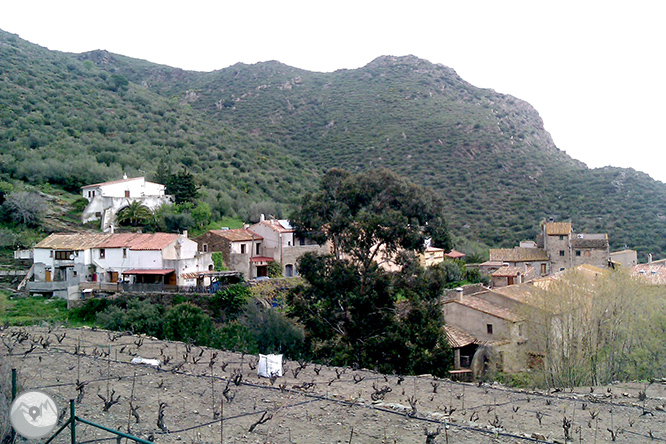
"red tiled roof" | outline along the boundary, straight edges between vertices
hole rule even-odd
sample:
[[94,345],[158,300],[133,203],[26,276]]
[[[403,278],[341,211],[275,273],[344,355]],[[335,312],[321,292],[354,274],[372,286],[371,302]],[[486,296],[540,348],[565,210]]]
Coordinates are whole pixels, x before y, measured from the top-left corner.
[[455,250],[451,250],[450,252],[445,254],[445,256],[451,258],[456,259],[460,259],[465,257],[467,256],[463,253],[459,252]]
[[261,256],[255,256],[250,259],[251,262],[271,262],[275,260],[271,257]]
[[133,269],[131,270],[123,271],[122,274],[127,275],[166,275],[175,272],[175,269]]
[[121,233],[114,234],[97,245],[96,248],[128,248],[131,250],[161,250],[165,248],[170,244],[178,239],[179,235],[171,233]]
[[139,180],[145,180],[145,178],[143,177],[136,177],[138,178],[133,178],[121,179],[119,180],[100,183],[88,185],[81,187],[83,189],[102,186],[106,185],[119,184],[117,183],[129,182]]
[[230,230],[210,230],[209,232],[215,235],[219,236],[232,242],[245,241],[259,240],[263,240],[262,236],[250,230],[246,229],[234,229]]
[[263,225],[267,226],[275,231],[279,233],[289,233],[294,231],[294,230],[286,228],[277,220],[273,219],[269,220],[266,220],[259,222]]

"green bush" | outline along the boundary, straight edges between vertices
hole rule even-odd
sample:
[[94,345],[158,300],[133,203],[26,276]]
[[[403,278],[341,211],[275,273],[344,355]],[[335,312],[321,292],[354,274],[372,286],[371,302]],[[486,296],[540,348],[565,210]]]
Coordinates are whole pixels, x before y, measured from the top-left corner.
[[236,284],[219,291],[211,298],[211,311],[215,319],[223,322],[236,320],[245,307],[247,302],[251,297],[251,293],[248,287],[243,284]]
[[213,324],[211,318],[202,309],[191,303],[181,303],[170,308],[164,318],[163,334],[166,339],[195,343],[199,345],[207,345],[211,343],[213,328]]
[[95,321],[98,313],[106,309],[110,304],[110,299],[94,298],[86,301],[82,306],[70,309],[69,316],[70,320],[89,323]]

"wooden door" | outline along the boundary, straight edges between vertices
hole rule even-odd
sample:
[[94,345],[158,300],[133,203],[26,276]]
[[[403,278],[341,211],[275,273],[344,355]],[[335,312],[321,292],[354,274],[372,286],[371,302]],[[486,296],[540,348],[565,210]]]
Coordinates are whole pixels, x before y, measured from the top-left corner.
[[51,282],[52,280],[51,272],[50,270],[46,270],[45,273],[45,282]]
[[119,273],[117,272],[112,272],[114,271],[110,272],[110,282],[113,283],[117,283],[118,281]]

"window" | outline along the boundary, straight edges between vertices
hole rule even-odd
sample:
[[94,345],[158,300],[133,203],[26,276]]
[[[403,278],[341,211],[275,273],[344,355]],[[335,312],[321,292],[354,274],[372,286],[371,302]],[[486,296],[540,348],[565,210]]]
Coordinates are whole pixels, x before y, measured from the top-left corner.
[[54,255],[54,254],[53,250],[50,250],[50,255],[48,256],[52,258]]
[[208,244],[204,243],[202,246],[202,251],[204,252],[208,252]]
[[579,257],[581,256],[581,252],[580,250],[576,250],[575,255]]
[[564,271],[565,269],[566,268],[562,267],[558,270],[560,271]]
[[75,269],[73,272],[73,276],[75,277],[79,274],[78,273]]
[[242,254],[246,254],[246,244],[241,244],[240,247],[240,253]]
[[560,241],[564,240],[564,236],[563,235],[559,235],[559,239]]
[[547,273],[547,264],[543,263],[542,262],[540,269],[541,267],[541,274],[544,275]]
[[260,254],[260,248],[261,244],[259,243],[256,244],[256,249],[255,254],[258,255]]
[[301,237],[300,239],[299,237],[299,244],[300,246],[304,246],[305,244],[305,238]]
[[492,335],[493,333],[493,325],[491,324],[487,324],[487,334]]
[[58,260],[70,260],[70,256],[73,256],[73,251],[56,251],[55,254],[55,259]]
[[100,259],[104,259],[105,257],[105,249],[100,249],[99,252],[99,257]]
[[125,190],[125,197],[128,198],[130,197],[130,190]]
[[127,258],[127,249],[125,248],[123,248],[123,258]]
[[564,250],[560,250],[559,252],[559,256],[563,257],[565,256],[565,252]]

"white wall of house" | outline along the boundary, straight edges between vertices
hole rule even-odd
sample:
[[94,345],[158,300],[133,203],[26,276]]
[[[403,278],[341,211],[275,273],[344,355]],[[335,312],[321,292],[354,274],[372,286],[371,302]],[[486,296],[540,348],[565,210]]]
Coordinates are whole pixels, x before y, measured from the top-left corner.
[[103,231],[108,231],[115,220],[116,213],[134,201],[139,201],[153,211],[162,205],[174,202],[172,197],[165,195],[165,186],[157,183],[147,182],[144,177],[135,178],[106,183],[82,188],[82,196],[88,200],[90,204],[83,210],[82,219],[83,223],[102,219],[101,227]]

